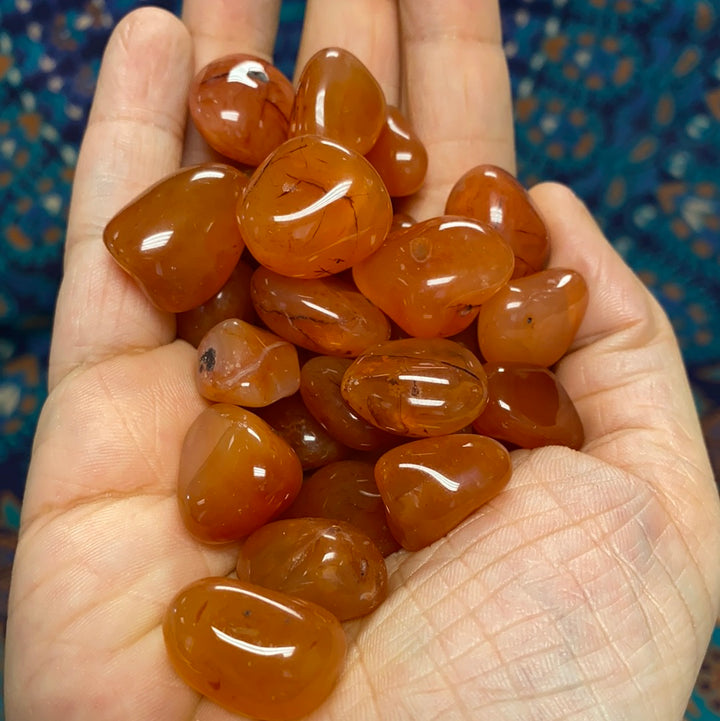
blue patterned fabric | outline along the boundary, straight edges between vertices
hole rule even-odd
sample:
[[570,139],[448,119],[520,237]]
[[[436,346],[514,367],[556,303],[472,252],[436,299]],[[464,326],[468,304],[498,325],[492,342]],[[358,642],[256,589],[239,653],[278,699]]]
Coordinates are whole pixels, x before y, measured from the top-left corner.
[[[720,33],[720,5],[714,0],[506,0],[502,4],[504,32],[516,99],[519,178],[527,185],[546,178],[566,182],[585,200],[612,241],[668,311],[680,341],[716,471],[720,466],[720,273],[720,73],[717,38]],[[6,614],[6,595],[32,435],[45,394],[47,360],[53,307],[61,270],[62,243],[74,167],[101,56],[111,28],[130,9],[151,3],[115,0],[0,0],[0,393],[0,613]],[[716,632],[686,715],[688,721],[720,720],[720,633]],[[275,61],[290,76],[302,26],[304,1],[284,1]],[[153,4],[178,12],[180,0],[162,0]]]

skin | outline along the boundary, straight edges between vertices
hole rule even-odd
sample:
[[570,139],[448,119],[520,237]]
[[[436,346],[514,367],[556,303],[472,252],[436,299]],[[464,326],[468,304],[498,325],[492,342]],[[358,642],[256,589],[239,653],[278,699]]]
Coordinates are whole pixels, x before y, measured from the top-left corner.
[[[390,720],[675,721],[681,718],[716,618],[720,588],[720,517],[716,489],[675,338],[660,307],[610,246],[581,202],[565,187],[545,183],[532,191],[553,235],[552,265],[574,268],[584,274],[590,289],[590,305],[572,350],[557,369],[586,426],[587,442],[581,453],[554,447],[513,454],[514,475],[507,490],[442,540],[418,553],[399,552],[389,559],[390,598],[372,617],[346,625],[350,641],[346,668],[332,697],[310,717],[316,721]],[[219,721],[235,718],[183,685],[166,660],[160,625],[165,606],[180,587],[198,578],[232,571],[234,550],[209,548],[193,541],[181,526],[175,498],[179,450],[186,430],[204,405],[193,388],[193,348],[174,338],[174,318],[155,310],[109,257],[100,238],[108,219],[145,187],[180,165],[210,156],[191,128],[185,137],[185,91],[196,68],[227,52],[271,53],[279,3],[269,0],[187,0],[182,21],[154,8],[136,11],[120,22],[109,43],[76,175],[50,366],[50,394],[37,429],[11,589],[5,677],[8,720]],[[298,65],[323,46],[340,45],[357,54],[379,78],[390,102],[401,103],[429,150],[428,184],[406,209],[420,219],[441,213],[451,184],[470,166],[489,161],[514,170],[510,92],[501,46],[497,3],[487,0],[353,0],[310,0]]]

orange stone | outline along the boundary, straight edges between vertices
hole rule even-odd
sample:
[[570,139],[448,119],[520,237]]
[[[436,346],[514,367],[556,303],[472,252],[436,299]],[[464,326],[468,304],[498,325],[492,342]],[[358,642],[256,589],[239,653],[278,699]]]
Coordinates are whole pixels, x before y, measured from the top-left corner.
[[184,682],[230,712],[268,721],[293,721],[305,716],[321,705],[331,692],[341,671],[346,649],[345,636],[339,621],[322,607],[285,594],[228,578],[205,578],[182,589],[172,601],[164,617],[163,634],[171,664]]
[[153,185],[121,210],[108,222],[103,235],[105,245],[119,265],[133,277],[150,301],[161,310],[178,313],[189,310],[207,301],[221,289],[237,264],[244,247],[237,225],[234,210],[247,182],[246,176],[230,166],[219,164],[205,164],[182,169]]
[[392,221],[392,207],[390,198],[379,175],[364,157],[331,141],[314,136],[304,136],[290,139],[274,151],[254,173],[238,206],[238,220],[243,238],[249,250],[260,264],[277,273],[293,277],[312,278],[334,274],[349,268],[375,251],[385,239]]
[[307,408],[328,432],[332,436],[344,445],[360,451],[369,451],[385,449],[397,442],[397,438],[378,428],[361,417],[343,398],[340,389],[343,376],[352,363],[350,359],[328,356],[318,356],[305,362],[301,369],[300,392]]
[[511,246],[516,257],[513,277],[517,278],[542,270],[547,262],[550,250],[550,240],[546,226],[529,193],[512,175],[500,167],[489,165],[480,165],[465,173],[451,189],[444,212],[473,218],[496,228]]
[[299,389],[300,373],[297,351],[292,344],[268,331],[238,319],[228,319],[213,327],[203,338],[198,347],[197,354],[198,361],[196,379],[199,392],[209,400],[252,407],[266,406],[284,397],[290,396]]
[[473,423],[473,428],[479,433],[509,442],[523,448],[534,448],[549,445],[562,445],[579,450],[584,442],[584,432],[582,422],[572,401],[555,375],[546,368],[520,363],[486,363],[484,367],[488,377],[488,403],[484,411]]
[[498,442],[488,437],[469,434],[456,434],[418,440],[394,447],[381,457],[375,467],[376,482],[386,507],[390,529],[405,549],[415,551],[429,545],[447,534],[467,517],[500,492],[511,478],[511,463],[508,451]]
[[374,479],[374,463],[357,460],[342,460],[327,465],[319,469],[303,482],[300,492],[293,503],[282,516],[288,518],[316,517],[346,521],[359,529],[371,539],[384,557],[399,549],[399,545],[389,529],[383,503]]
[[308,134],[325,137],[361,154],[365,154],[373,147],[384,125],[386,105],[383,92],[377,81],[361,61],[349,52],[340,48],[326,48],[319,51],[308,60],[299,78],[290,124],[290,136],[298,136]]
[[250,281],[253,270],[246,262],[240,260],[227,281],[215,295],[200,306],[177,315],[177,336],[197,347],[205,334],[213,327],[224,320],[235,318],[254,324],[258,320],[250,298]]
[[408,121],[398,108],[388,105],[386,119],[378,139],[366,156],[379,173],[392,197],[401,197],[413,194],[421,187],[427,170],[428,158],[426,149]]
[[353,278],[359,290],[412,337],[427,338],[454,335],[466,328],[477,315],[480,306],[508,281],[513,271],[514,255],[507,242],[493,229],[471,219],[443,216],[418,223],[404,230],[392,232],[377,252],[353,267]]
[[551,268],[525,277],[512,280],[483,305],[478,316],[478,342],[482,354],[487,361],[519,362],[543,366],[553,365],[566,353],[574,338],[586,311],[588,300],[588,291],[586,283],[580,274],[574,271],[560,268]]
[[258,166],[271,151],[287,139],[290,114],[294,100],[293,85],[279,70],[261,58],[245,54],[234,54],[213,61],[199,72],[193,80],[188,94],[190,114],[196,127],[209,145],[224,156],[250,166]]
[[295,518],[276,521],[259,528],[245,540],[240,550],[237,568],[237,578],[318,604],[332,613],[341,621],[368,615],[387,597],[387,574],[383,557],[370,538],[349,523],[321,518]]
[[179,471],[178,496],[181,515],[186,526],[193,536],[208,543],[222,543],[241,539],[284,511],[296,497],[302,484],[302,467],[295,452],[268,424],[250,411],[227,404],[216,404],[202,412],[188,430],[182,446]]
[[408,228],[416,224],[417,222],[413,217],[408,214],[404,213],[395,213],[393,216],[390,232],[403,229]]
[[341,386],[341,393],[346,402],[364,419],[382,429],[395,434],[414,437],[435,436],[456,432],[467,426],[480,414],[487,400],[487,381],[480,361],[462,345],[446,339],[409,338],[389,341],[372,347],[354,361],[344,374]]
[[369,346],[388,339],[390,335],[390,324],[384,314],[361,294],[349,280],[335,276],[313,279],[290,278],[261,267],[254,272],[251,285],[252,301],[259,316],[266,326],[278,335],[295,344],[320,354],[355,357]]
[[281,399],[263,408],[256,409],[257,414],[271,426],[280,436],[286,440],[296,453],[304,470],[314,469],[347,457],[350,450],[332,437],[307,409],[300,395],[297,393],[291,396]]

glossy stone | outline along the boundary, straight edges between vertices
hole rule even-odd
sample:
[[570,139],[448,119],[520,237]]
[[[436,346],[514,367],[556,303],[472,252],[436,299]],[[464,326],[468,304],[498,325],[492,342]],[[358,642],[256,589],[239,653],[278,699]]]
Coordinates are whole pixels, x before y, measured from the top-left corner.
[[177,313],[191,309],[205,302],[220,290],[231,274],[243,250],[243,241],[237,226],[234,210],[247,182],[247,178],[234,168],[221,164],[205,164],[182,169],[153,185],[115,215],[106,226],[103,237],[106,247],[121,267],[131,275],[151,302],[161,310]]
[[197,354],[198,360],[196,378],[199,393],[209,400],[252,407],[266,406],[299,390],[300,372],[297,351],[292,344],[270,332],[238,319],[228,319],[213,327],[203,338],[198,347]]
[[248,537],[241,547],[236,569],[238,578],[315,603],[327,609],[342,621],[366,615],[375,609],[387,597],[387,574],[382,554],[364,533],[346,522],[320,518],[295,518],[279,520],[263,526]]
[[511,474],[511,463],[508,451],[498,442],[488,437],[471,434],[455,434],[410,442],[392,449],[381,457],[375,467],[376,482],[386,507],[389,525],[394,535],[404,548],[413,551],[424,547],[444,536],[485,503],[493,498],[506,486]]
[[258,314],[265,325],[280,336],[297,345],[321,354],[355,357],[369,346],[388,339],[390,335],[390,325],[384,314],[361,294],[349,280],[335,276],[313,279],[290,278],[261,267],[254,272],[251,285],[252,301]]
[[222,155],[250,166],[258,166],[271,151],[287,139],[290,115],[294,99],[294,91],[291,83],[279,70],[261,58],[245,54],[233,54],[211,62],[196,75],[189,90],[189,111],[195,125],[208,144]]
[[396,443],[397,439],[364,419],[349,406],[342,396],[340,389],[343,376],[352,363],[350,359],[327,356],[318,356],[308,360],[301,368],[300,392],[307,408],[331,435],[344,445],[360,451],[368,451],[384,449]]
[[403,229],[408,228],[416,224],[417,222],[413,217],[406,213],[400,213],[394,213],[390,230],[390,232]]
[[509,245],[495,230],[470,219],[448,216],[443,216],[418,223],[405,230],[393,232],[377,252],[353,267],[353,277],[359,290],[411,336],[425,338],[454,335],[468,326],[477,315],[480,305],[493,295],[510,277],[513,269],[514,257]]
[[313,278],[334,274],[352,266],[375,251],[385,239],[392,220],[392,207],[390,198],[377,172],[365,158],[328,140],[311,135],[290,139],[273,152],[252,176],[238,208],[238,220],[242,235],[250,251],[260,264],[278,273],[292,277]]
[[163,621],[163,634],[171,664],[185,683],[231,712],[267,721],[291,721],[303,717],[321,705],[333,689],[342,667],[346,646],[345,636],[339,621],[330,613],[317,605],[248,583],[226,578],[207,578],[191,584],[180,591],[170,604]]
[[399,549],[399,545],[389,529],[383,503],[374,479],[374,463],[356,460],[344,460],[329,464],[319,469],[304,481],[301,489],[295,500],[282,516],[289,518],[316,517],[346,521],[359,529],[370,538],[384,557]]
[[478,342],[482,354],[487,361],[520,362],[544,366],[553,365],[565,354],[573,340],[586,311],[588,300],[588,291],[586,283],[580,274],[570,269],[553,268],[512,280],[483,305],[478,316]]
[[487,400],[487,381],[480,361],[464,347],[447,339],[429,339],[410,338],[389,341],[372,347],[356,359],[344,374],[341,386],[341,393],[346,402],[365,420],[388,432],[414,437],[435,436],[456,432],[468,425],[480,414]]
[[233,318],[243,320],[252,324],[256,323],[257,317],[250,298],[250,279],[254,270],[245,262],[240,260],[224,285],[213,297],[197,307],[179,314],[177,318],[177,336],[197,347],[205,334],[213,327],[222,321]]
[[280,436],[286,440],[296,453],[304,470],[314,469],[342,459],[348,456],[350,449],[340,443],[331,436],[307,409],[300,395],[297,393],[263,408],[257,408],[257,414],[267,422]]
[[454,185],[447,200],[445,212],[474,218],[495,227],[509,243],[515,253],[516,259],[513,277],[517,278],[542,270],[547,262],[550,250],[550,241],[547,229],[538,210],[528,192],[511,174],[499,167],[491,165],[480,165],[465,173]]
[[549,445],[563,445],[575,449],[581,448],[584,441],[583,425],[574,404],[555,375],[548,369],[521,363],[486,363],[484,367],[488,377],[488,402],[484,411],[473,423],[473,428],[479,433],[509,442],[523,448],[533,448]]
[[179,469],[178,496],[181,515],[187,528],[197,538],[210,544],[240,540],[286,509],[298,494],[302,481],[302,467],[295,452],[268,424],[250,411],[228,404],[216,404],[202,412],[188,430],[182,448]]
[[319,51],[308,60],[298,80],[297,90],[290,123],[290,136],[298,136],[308,134],[325,137],[361,154],[365,154],[373,147],[384,125],[386,105],[383,92],[376,80],[362,62],[348,51],[338,48],[326,48]]
[[395,106],[388,106],[385,122],[378,139],[366,156],[379,173],[392,197],[401,197],[413,194],[422,186],[427,169],[428,159],[427,152],[423,144],[412,128],[408,119]]

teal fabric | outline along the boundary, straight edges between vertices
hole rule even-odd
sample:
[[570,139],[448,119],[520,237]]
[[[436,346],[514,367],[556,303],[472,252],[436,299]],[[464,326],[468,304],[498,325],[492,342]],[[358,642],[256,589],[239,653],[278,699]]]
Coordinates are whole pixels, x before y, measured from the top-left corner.
[[[503,0],[502,7],[504,33],[516,100],[519,176],[526,185],[549,178],[568,183],[588,204],[610,238],[669,313],[680,341],[716,471],[720,466],[720,228],[720,58],[717,51],[720,11],[717,0]],[[62,245],[73,171],[103,49],[112,26],[130,9],[151,3],[122,0],[0,0],[0,367],[0,613],[6,614],[7,591],[31,440],[44,397],[51,317],[60,274]],[[716,631],[686,715],[687,720],[706,721],[720,717],[720,633]],[[304,14],[304,1],[284,1],[275,62],[291,76]],[[179,0],[152,3],[178,12]]]

